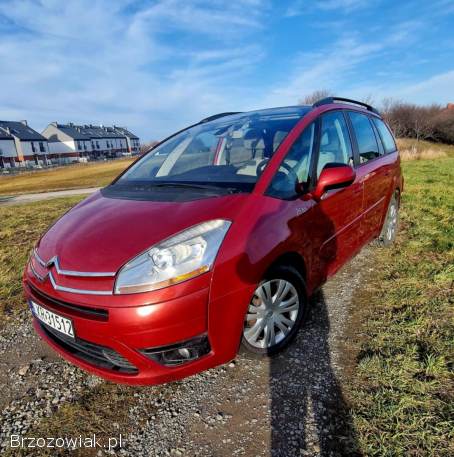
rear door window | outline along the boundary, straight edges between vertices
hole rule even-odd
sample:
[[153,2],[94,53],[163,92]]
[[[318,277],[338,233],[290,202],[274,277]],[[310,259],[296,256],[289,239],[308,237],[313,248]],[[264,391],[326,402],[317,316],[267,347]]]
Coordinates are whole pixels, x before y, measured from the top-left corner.
[[378,131],[384,147],[385,153],[390,153],[396,151],[397,149],[394,139],[390,131],[383,121],[377,118],[373,118],[373,121]]
[[357,112],[349,112],[348,114],[350,118],[357,142],[359,155],[360,164],[363,164],[380,156],[379,149],[374,131],[368,116]]

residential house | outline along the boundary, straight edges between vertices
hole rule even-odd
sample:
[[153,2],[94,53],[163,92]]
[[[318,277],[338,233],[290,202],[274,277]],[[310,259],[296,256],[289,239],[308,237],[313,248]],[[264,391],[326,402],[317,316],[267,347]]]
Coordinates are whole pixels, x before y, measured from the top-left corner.
[[[0,129],[2,157],[0,163],[0,167],[33,166],[49,165],[49,151],[47,139],[43,136],[28,126],[27,121],[0,121]],[[13,139],[14,149],[11,142]]]
[[92,145],[92,155],[94,158],[109,157],[119,157],[123,152],[127,152],[127,145],[126,138],[111,127],[102,126],[96,126],[91,124],[89,125],[84,125],[83,128],[84,133],[90,136]]
[[113,127],[114,129],[125,137],[127,141],[127,146],[128,152],[129,152],[134,155],[134,154],[138,154],[140,151],[140,139],[126,128],[124,127],[119,127],[114,125]]
[[52,161],[59,163],[66,163],[76,161],[78,161],[80,157],[90,156],[92,152],[92,148],[91,137],[85,133],[83,127],[72,124],[74,123],[62,124],[53,122],[47,126],[42,133],[48,140]]
[[77,125],[72,123],[64,124],[53,122],[43,131],[43,135],[48,139],[52,155],[52,160],[56,159],[61,162],[76,161],[81,157],[87,156],[93,159],[118,157],[125,153],[139,151],[138,138],[130,132],[123,128],[89,125]]

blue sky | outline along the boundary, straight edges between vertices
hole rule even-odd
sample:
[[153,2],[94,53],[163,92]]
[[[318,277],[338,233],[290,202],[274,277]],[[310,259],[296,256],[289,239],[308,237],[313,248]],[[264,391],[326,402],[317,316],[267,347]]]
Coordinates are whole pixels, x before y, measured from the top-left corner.
[[378,105],[385,96],[425,104],[454,102],[454,0],[410,1],[374,0],[275,1],[266,0],[0,0],[0,119],[27,119],[32,127],[41,130],[51,121],[125,125],[139,134],[143,140],[158,139],[188,124],[214,113],[293,104],[316,89],[328,89],[341,96],[373,99]]

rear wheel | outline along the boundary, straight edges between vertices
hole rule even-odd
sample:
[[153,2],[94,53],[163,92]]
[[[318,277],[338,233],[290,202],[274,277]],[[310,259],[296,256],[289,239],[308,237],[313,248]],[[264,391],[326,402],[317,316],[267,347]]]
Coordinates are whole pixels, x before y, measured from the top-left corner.
[[396,238],[399,220],[399,202],[395,193],[391,198],[388,208],[384,223],[380,234],[378,240],[378,244],[385,247],[389,246],[393,244]]
[[287,346],[296,335],[307,309],[307,303],[303,280],[300,274],[292,267],[281,266],[272,270],[258,286],[254,293],[245,316],[242,341],[242,346],[249,352],[261,355],[273,355]]

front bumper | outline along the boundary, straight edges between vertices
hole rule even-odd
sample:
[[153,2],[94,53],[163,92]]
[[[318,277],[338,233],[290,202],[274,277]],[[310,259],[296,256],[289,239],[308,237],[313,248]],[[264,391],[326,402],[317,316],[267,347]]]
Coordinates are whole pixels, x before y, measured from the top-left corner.
[[[185,286],[187,293],[158,303],[148,304],[149,295],[141,306],[119,306],[118,299],[114,306],[105,306],[106,302],[102,300],[102,307],[96,306],[87,307],[66,294],[58,293],[28,274],[26,269],[23,282],[25,296],[28,302],[33,301],[48,309],[72,320],[76,337],[75,345],[68,345],[58,337],[58,332],[53,334],[34,317],[34,327],[38,334],[57,352],[70,362],[96,375],[119,383],[148,385],[174,381],[226,362],[235,356],[238,343],[218,345],[214,336],[214,345],[208,353],[195,360],[176,366],[166,366],[151,359],[138,351],[145,348],[163,347],[205,335],[210,339],[208,319],[209,285],[210,278],[198,278],[191,287]],[[116,365],[111,366],[96,356],[96,352],[103,353],[103,348],[127,362],[133,369],[119,369]],[[81,357],[81,353],[73,349],[84,345],[91,357]],[[123,296],[126,305],[129,296]],[[137,293],[133,302],[138,303]],[[68,304],[70,298],[72,303]]]

